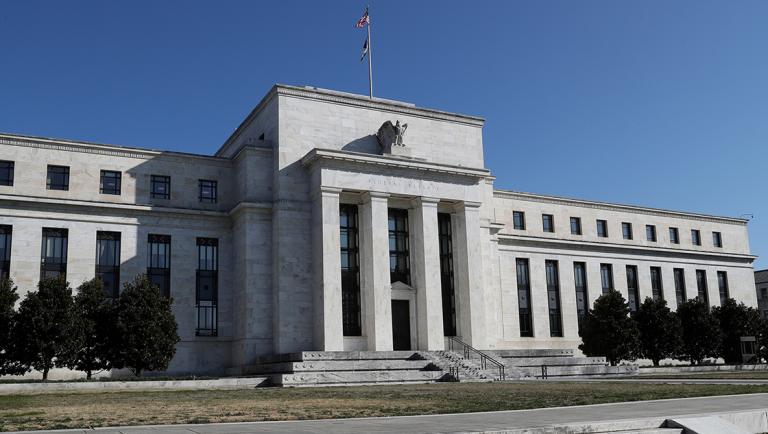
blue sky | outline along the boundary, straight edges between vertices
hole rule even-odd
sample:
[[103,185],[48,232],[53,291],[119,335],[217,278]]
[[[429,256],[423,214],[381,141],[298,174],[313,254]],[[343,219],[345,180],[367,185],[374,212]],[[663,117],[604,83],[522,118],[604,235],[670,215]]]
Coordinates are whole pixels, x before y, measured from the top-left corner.
[[[496,188],[502,188],[731,216],[755,214],[750,226],[752,253],[768,256],[768,201],[766,197],[768,154],[768,1],[645,0],[638,1],[376,1],[372,2],[375,95],[430,107],[479,115],[488,119],[484,134],[487,166],[497,175]],[[366,3],[358,1],[210,1],[45,1],[0,2],[0,131],[212,154],[274,82],[367,93],[367,68],[358,60],[365,32],[352,28]],[[757,268],[768,268],[768,259],[759,258]]]

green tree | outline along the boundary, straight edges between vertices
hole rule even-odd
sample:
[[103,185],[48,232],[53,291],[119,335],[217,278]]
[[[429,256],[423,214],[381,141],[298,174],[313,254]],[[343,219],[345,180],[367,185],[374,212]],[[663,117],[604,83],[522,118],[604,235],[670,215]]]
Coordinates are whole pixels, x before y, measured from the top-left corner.
[[117,368],[127,367],[138,377],[145,370],[166,370],[175,353],[175,346],[180,339],[177,333],[177,324],[171,310],[171,300],[160,295],[158,287],[150,283],[145,275],[138,275],[134,281],[126,284],[117,303],[116,313],[117,323],[114,329],[114,347],[113,366]]
[[74,306],[77,334],[79,340],[75,357],[70,361],[69,368],[86,372],[87,379],[91,379],[94,371],[106,370],[111,368],[110,360],[112,337],[112,331],[115,327],[115,305],[111,299],[106,298],[101,280],[96,278],[79,285],[77,294],[74,299]]
[[681,323],[682,331],[682,344],[678,358],[682,360],[688,360],[693,364],[701,364],[705,358],[718,356],[722,340],[722,335],[718,319],[710,311],[706,303],[697,298],[686,301],[678,306],[677,313]]
[[15,304],[19,297],[17,293],[17,289],[10,279],[5,279],[0,282],[0,376],[7,375],[21,374],[25,371],[19,364],[13,352],[12,347],[11,333],[16,314],[15,309]]
[[614,366],[622,360],[635,360],[638,348],[638,332],[636,323],[629,316],[629,306],[618,291],[612,290],[597,299],[594,303],[593,308],[589,310],[581,332],[582,344],[578,347],[588,356],[603,356]]
[[676,314],[669,309],[665,300],[661,299],[657,300],[647,297],[640,306],[634,318],[637,323],[640,338],[639,355],[652,361],[654,366],[659,366],[660,360],[676,355],[681,345],[681,328],[680,321]]
[[712,309],[713,315],[718,319],[722,336],[722,342],[720,356],[724,359],[726,363],[741,363],[741,336],[754,336],[759,338],[762,320],[759,311],[753,307],[748,307],[743,303],[737,303],[733,298],[728,298],[723,304]]
[[28,293],[20,305],[12,331],[13,351],[17,359],[27,372],[32,368],[42,372],[44,380],[47,380],[49,371],[54,367],[65,367],[70,361],[76,348],[78,340],[75,325],[74,307],[71,288],[64,279],[44,279],[38,283],[38,291]]

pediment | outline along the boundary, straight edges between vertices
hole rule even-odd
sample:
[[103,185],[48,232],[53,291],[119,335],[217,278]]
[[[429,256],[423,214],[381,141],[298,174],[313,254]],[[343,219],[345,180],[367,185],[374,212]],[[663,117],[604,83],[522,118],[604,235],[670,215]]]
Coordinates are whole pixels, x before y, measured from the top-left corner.
[[400,281],[396,281],[391,284],[391,289],[394,290],[406,290],[413,291],[414,289],[413,287],[405,283]]

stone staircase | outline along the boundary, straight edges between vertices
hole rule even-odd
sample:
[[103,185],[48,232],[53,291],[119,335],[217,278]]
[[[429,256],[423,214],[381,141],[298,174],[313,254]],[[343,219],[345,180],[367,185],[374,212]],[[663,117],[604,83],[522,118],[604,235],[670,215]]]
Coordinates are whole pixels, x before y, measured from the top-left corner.
[[564,377],[618,376],[637,375],[639,370],[637,365],[610,366],[604,357],[578,357],[574,355],[574,350],[564,349],[519,349],[517,350],[496,350],[487,352],[505,364],[510,369],[517,369],[526,377],[541,378]]

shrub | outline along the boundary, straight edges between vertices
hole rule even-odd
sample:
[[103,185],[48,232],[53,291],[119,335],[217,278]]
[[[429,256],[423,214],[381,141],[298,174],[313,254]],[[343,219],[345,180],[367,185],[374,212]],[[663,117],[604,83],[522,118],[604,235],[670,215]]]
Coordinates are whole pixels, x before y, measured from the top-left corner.
[[86,372],[87,380],[91,378],[94,371],[106,370],[111,368],[110,360],[112,337],[111,331],[115,328],[115,305],[111,299],[106,298],[101,280],[97,278],[81,284],[78,288],[78,292],[74,299],[74,308],[76,319],[76,325],[78,341],[77,350],[69,366],[71,369],[75,369]]
[[711,313],[705,302],[695,298],[687,301],[679,305],[677,312],[682,328],[682,344],[678,358],[682,360],[688,360],[693,364],[701,364],[705,358],[718,356],[722,340],[722,335],[718,319]]
[[664,299],[654,300],[649,297],[641,304],[634,318],[637,323],[640,338],[639,353],[643,358],[650,359],[654,366],[659,366],[660,360],[676,355],[681,345],[681,328],[680,321],[676,314],[669,309]]
[[134,281],[126,284],[117,302],[116,311],[117,322],[113,330],[114,352],[112,362],[114,367],[119,368],[127,367],[138,377],[144,370],[166,370],[175,352],[175,346],[179,339],[177,332],[177,324],[171,310],[171,300],[160,295],[158,287],[150,283],[145,275],[139,275]]
[[0,282],[0,376],[7,375],[21,374],[25,371],[15,359],[12,348],[11,332],[15,318],[15,304],[19,297],[17,293],[17,289],[10,279],[5,279]]
[[743,362],[741,355],[741,336],[754,336],[759,338],[761,323],[761,317],[759,311],[753,307],[748,307],[742,303],[738,303],[733,299],[729,297],[722,305],[712,309],[713,314],[719,322],[720,329],[722,334],[722,342],[720,356],[724,359],[726,363],[739,363]]
[[636,324],[629,316],[629,306],[618,291],[612,290],[597,299],[587,315],[581,333],[583,343],[578,347],[588,356],[603,356],[614,366],[622,360],[635,360],[638,348],[638,332]]
[[70,363],[76,349],[78,338],[76,333],[72,294],[69,284],[64,279],[44,279],[38,283],[38,291],[28,293],[25,299],[21,302],[12,331],[12,345],[14,355],[26,372],[33,368],[43,373],[43,380],[47,380],[49,371],[54,367],[64,367]]

